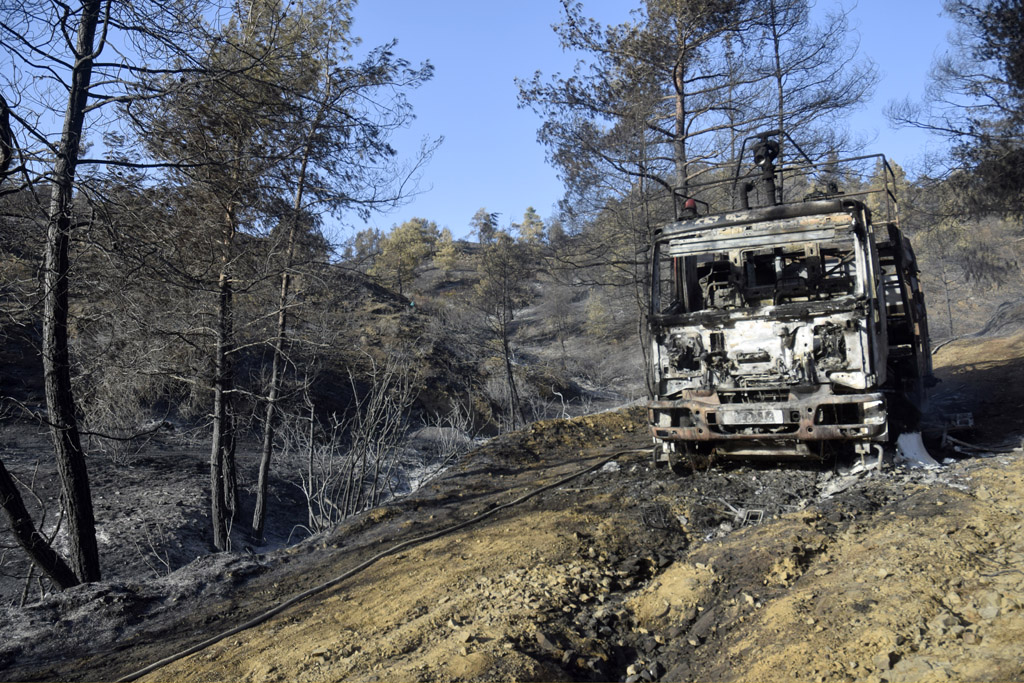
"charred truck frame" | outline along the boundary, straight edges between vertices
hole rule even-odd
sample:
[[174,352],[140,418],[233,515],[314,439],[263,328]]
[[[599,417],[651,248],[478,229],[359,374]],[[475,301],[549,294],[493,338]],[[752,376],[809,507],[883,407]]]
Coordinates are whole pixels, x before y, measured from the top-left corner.
[[[777,131],[749,138],[754,142],[754,168],[743,178],[739,168],[727,179],[690,187],[674,222],[652,231],[650,331],[653,345],[651,372],[656,395],[649,405],[649,419],[655,439],[655,461],[678,466],[696,455],[735,458],[823,458],[844,452],[881,455],[883,445],[901,431],[913,430],[925,407],[926,387],[933,383],[926,317],[913,249],[899,227],[892,170],[882,154],[806,165],[775,166],[782,135]],[[845,163],[875,163],[874,187],[862,192],[842,194],[834,181]],[[731,185],[735,210],[713,214],[693,195],[708,197]],[[782,177],[806,195],[800,201],[779,202]],[[762,198],[761,206],[750,208],[751,193]]]

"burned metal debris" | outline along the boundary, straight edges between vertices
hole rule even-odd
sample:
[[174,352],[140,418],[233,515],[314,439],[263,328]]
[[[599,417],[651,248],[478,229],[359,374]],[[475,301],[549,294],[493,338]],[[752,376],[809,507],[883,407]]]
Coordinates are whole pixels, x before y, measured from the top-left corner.
[[763,143],[776,133],[758,136],[760,180],[767,198],[763,207],[747,208],[755,181],[744,181],[739,210],[701,215],[690,201],[680,219],[653,232],[650,327],[653,343],[650,371],[656,382],[656,395],[649,405],[649,418],[656,444],[655,461],[676,465],[700,456],[776,459],[790,457],[821,459],[841,451],[876,455],[897,434],[917,427],[931,375],[926,317],[913,250],[899,229],[889,166],[880,155],[876,165],[885,181],[859,198],[832,190],[815,192],[801,201],[782,196],[781,179],[788,176],[791,188],[823,174],[813,165],[774,165],[774,155],[766,154]]

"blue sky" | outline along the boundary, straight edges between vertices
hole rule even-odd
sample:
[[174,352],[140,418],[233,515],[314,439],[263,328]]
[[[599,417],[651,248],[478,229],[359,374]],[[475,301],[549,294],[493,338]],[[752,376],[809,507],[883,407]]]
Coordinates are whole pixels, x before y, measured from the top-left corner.
[[[431,219],[458,237],[468,234],[470,218],[481,206],[499,214],[502,227],[519,220],[529,205],[547,219],[563,192],[555,173],[545,162],[545,151],[535,140],[540,121],[531,111],[518,109],[515,77],[529,78],[538,68],[546,75],[570,72],[576,57],[563,53],[550,26],[562,20],[560,0],[520,0],[516,2],[491,2],[487,0],[362,0],[355,9],[354,33],[362,38],[364,49],[398,39],[397,54],[415,63],[428,59],[435,67],[434,79],[410,95],[418,119],[395,140],[400,150],[414,152],[422,138],[444,135],[445,141],[421,176],[420,193],[404,206],[388,214],[371,218],[370,225],[384,229],[415,216]],[[860,52],[876,62],[882,77],[873,100],[849,120],[851,129],[874,139],[867,151],[883,153],[913,171],[924,150],[938,148],[941,143],[916,130],[891,130],[881,111],[889,101],[923,94],[926,75],[934,57],[943,52],[952,23],[941,15],[941,0],[860,0],[851,11],[851,25],[860,35]],[[607,23],[622,23],[636,3],[607,0],[583,0],[585,13]],[[817,0],[819,13],[836,5],[832,0]]]

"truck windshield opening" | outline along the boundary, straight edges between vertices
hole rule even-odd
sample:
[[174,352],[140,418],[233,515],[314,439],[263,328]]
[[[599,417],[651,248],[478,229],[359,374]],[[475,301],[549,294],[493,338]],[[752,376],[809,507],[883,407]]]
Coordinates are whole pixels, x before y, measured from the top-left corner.
[[725,310],[758,307],[803,301],[812,301],[856,294],[858,289],[854,239],[824,243],[804,243],[673,256],[664,242],[655,245],[656,257],[653,262],[654,310],[655,315],[678,315],[709,310]]

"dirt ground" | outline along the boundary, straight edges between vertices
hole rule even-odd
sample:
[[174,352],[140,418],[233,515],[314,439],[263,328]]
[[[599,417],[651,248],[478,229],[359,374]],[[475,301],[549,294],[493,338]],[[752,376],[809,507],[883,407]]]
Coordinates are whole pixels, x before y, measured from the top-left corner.
[[[1024,679],[1024,458],[1018,449],[1024,393],[1024,336],[952,343],[935,356],[941,380],[934,403],[945,412],[974,411],[977,427],[959,438],[1010,452],[966,459],[931,446],[947,463],[939,469],[837,472],[830,463],[817,467],[720,466],[681,477],[651,467],[645,452],[649,438],[637,411],[534,424],[530,430],[492,440],[443,477],[413,495],[348,522],[333,533],[269,555],[223,554],[205,557],[163,578],[85,586],[0,615],[0,680],[113,680],[235,625],[396,545],[461,522],[480,521],[449,535],[411,545],[267,621],[145,676],[152,681],[252,681],[733,680],[911,681]],[[502,505],[611,457],[604,466],[509,507]]]

